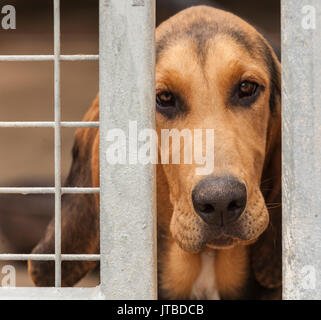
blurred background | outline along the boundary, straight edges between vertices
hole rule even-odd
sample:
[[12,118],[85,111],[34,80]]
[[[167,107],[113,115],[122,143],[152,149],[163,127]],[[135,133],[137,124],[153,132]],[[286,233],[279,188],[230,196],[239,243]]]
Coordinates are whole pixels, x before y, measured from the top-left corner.
[[[53,62],[0,62],[0,121],[54,121],[54,103]],[[54,129],[8,129],[0,128],[0,187],[45,187],[54,185]],[[0,195],[0,253],[29,253],[41,238],[54,212],[54,198],[50,195]],[[27,1],[17,0],[7,0],[0,3],[0,7],[7,4],[14,5],[16,9],[16,30],[0,30],[0,55],[19,54],[53,54],[53,17],[52,0],[31,0]],[[280,0],[214,0],[157,0],[157,24],[183,9],[195,5],[205,4],[228,10],[240,16],[258,28],[271,42],[276,51],[280,51]],[[98,0],[61,0],[61,34],[62,54],[97,54],[99,46],[98,39]],[[98,92],[99,74],[99,65],[97,61],[61,62],[61,101],[63,121],[80,121]],[[62,132],[62,173],[64,181],[70,167],[74,130],[64,128]],[[0,262],[0,284],[2,266],[7,264],[14,265],[17,271],[17,286],[33,286],[27,274],[26,263],[10,262]],[[97,270],[81,281],[78,286],[96,286],[99,282],[99,274]]]

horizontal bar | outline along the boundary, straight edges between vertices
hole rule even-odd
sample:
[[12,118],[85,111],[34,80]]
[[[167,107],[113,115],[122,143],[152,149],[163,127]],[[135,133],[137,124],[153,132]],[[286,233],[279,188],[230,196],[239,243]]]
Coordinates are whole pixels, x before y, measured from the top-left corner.
[[98,61],[99,59],[99,55],[60,55],[60,60],[63,61]]
[[100,188],[95,188],[89,187],[91,188],[75,187],[63,187],[62,190],[62,194],[95,194],[100,192]]
[[[49,188],[43,187],[3,187],[1,188],[0,189],[0,194],[25,194],[23,195],[30,194],[54,194],[55,192],[55,188],[53,187],[47,187]],[[62,187],[61,190],[62,194],[95,194],[100,192],[100,188],[94,188],[72,187]]]
[[67,127],[71,128],[78,127],[98,128],[99,126],[99,121],[86,122],[82,121],[80,122],[61,122],[61,127]]
[[[54,61],[54,55],[0,55],[0,62],[13,62],[32,61]],[[60,55],[60,61],[94,61],[99,60],[99,55]]]
[[[41,121],[19,122],[10,121],[6,122],[0,122],[0,128],[54,128],[55,126],[55,122]],[[99,122],[95,121],[91,122],[83,122],[85,121],[74,122],[68,121],[70,122],[61,122],[61,127],[68,128],[83,128],[87,127],[90,128],[94,128],[99,127]]]
[[100,286],[92,288],[77,288],[68,287],[63,288],[41,287],[0,287],[0,300],[88,300],[97,299],[101,300],[106,298],[101,290]]
[[[55,254],[0,254],[0,261],[25,261],[29,260],[38,261],[54,261],[55,259]],[[100,259],[100,255],[98,254],[62,254],[61,256],[61,260],[64,261],[99,261]]]
[[100,255],[98,254],[63,254],[61,255],[62,261],[100,261]]

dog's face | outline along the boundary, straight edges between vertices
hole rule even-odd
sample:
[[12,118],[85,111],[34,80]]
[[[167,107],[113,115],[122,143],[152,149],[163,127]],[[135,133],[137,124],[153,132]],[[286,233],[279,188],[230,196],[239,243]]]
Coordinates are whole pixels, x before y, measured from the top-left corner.
[[[196,169],[199,165],[194,161],[190,164],[172,164],[162,165],[169,187],[170,199],[173,209],[170,225],[171,233],[180,246],[186,251],[197,252],[205,247],[216,248],[226,248],[239,244],[247,244],[256,240],[268,226],[269,214],[260,187],[262,174],[274,140],[273,123],[279,116],[279,64],[271,48],[257,31],[245,22],[230,13],[206,7],[195,7],[184,11],[168,20],[158,28],[156,37],[157,45],[156,88],[157,128],[159,137],[162,129],[191,129],[214,129],[214,171],[207,175],[198,175]],[[183,142],[179,150],[170,147],[170,157],[175,152],[179,152],[184,160]],[[203,151],[207,142],[203,138]]]

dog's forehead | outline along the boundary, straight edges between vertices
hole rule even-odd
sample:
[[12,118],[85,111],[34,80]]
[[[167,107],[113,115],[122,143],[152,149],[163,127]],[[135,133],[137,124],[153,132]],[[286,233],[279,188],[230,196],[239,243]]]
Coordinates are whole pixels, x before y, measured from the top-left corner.
[[259,35],[255,29],[247,23],[233,14],[213,8],[204,6],[199,6],[184,10],[163,23],[157,28],[156,37],[156,59],[159,60],[163,53],[179,42],[188,39],[196,44],[195,48],[198,56],[203,60],[205,59],[207,52],[209,40],[215,40],[220,34],[230,38],[240,46],[251,54],[255,54],[257,44]]
[[273,51],[268,43],[258,31],[245,21],[231,13],[211,7],[205,6],[195,6],[182,11],[161,24],[157,29],[156,34],[156,62],[159,66],[161,60],[166,60],[170,51],[178,45],[185,46],[189,53],[192,47],[194,52],[198,58],[197,61],[204,65],[207,59],[208,53],[222,38],[235,45],[230,46],[231,52],[235,49],[240,52],[244,52],[255,59],[258,63],[260,61],[262,66],[269,75],[271,88],[271,94],[270,105],[272,112],[275,108],[275,102],[273,99],[276,93],[279,94],[280,70],[280,65]]

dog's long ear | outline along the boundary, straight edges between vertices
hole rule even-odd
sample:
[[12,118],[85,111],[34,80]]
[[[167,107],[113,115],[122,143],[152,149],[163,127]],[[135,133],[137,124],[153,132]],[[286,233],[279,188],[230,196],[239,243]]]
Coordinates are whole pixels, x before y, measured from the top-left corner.
[[281,86],[280,65],[275,55],[267,48],[270,53],[266,55],[271,57],[271,92],[270,103],[271,113],[268,130],[266,153],[266,158],[261,183],[261,189],[264,196],[266,204],[268,208],[270,217],[270,222],[267,230],[263,233],[259,239],[252,247],[252,265],[255,276],[260,285],[267,288],[276,288],[281,286],[282,282],[282,241],[281,237],[282,233],[281,226],[281,137]]
[[[67,194],[62,196],[62,219],[61,236],[62,254],[94,254],[99,253],[99,209],[97,200],[95,196],[91,194]],[[65,185],[68,187],[89,187],[93,186],[92,171],[92,165],[94,142],[98,134],[98,129],[94,128],[77,129],[73,150],[73,156],[72,165]],[[88,272],[96,267],[97,262],[79,261],[74,262],[62,262],[62,286],[72,286],[78,282]],[[55,270],[53,261],[29,261],[29,273],[34,283],[38,286],[53,286],[55,279]],[[45,236],[33,250],[32,254],[50,254],[54,253],[55,247],[55,223],[53,218],[47,229]],[[99,103],[97,98],[85,117],[83,121],[97,121],[99,112]]]

